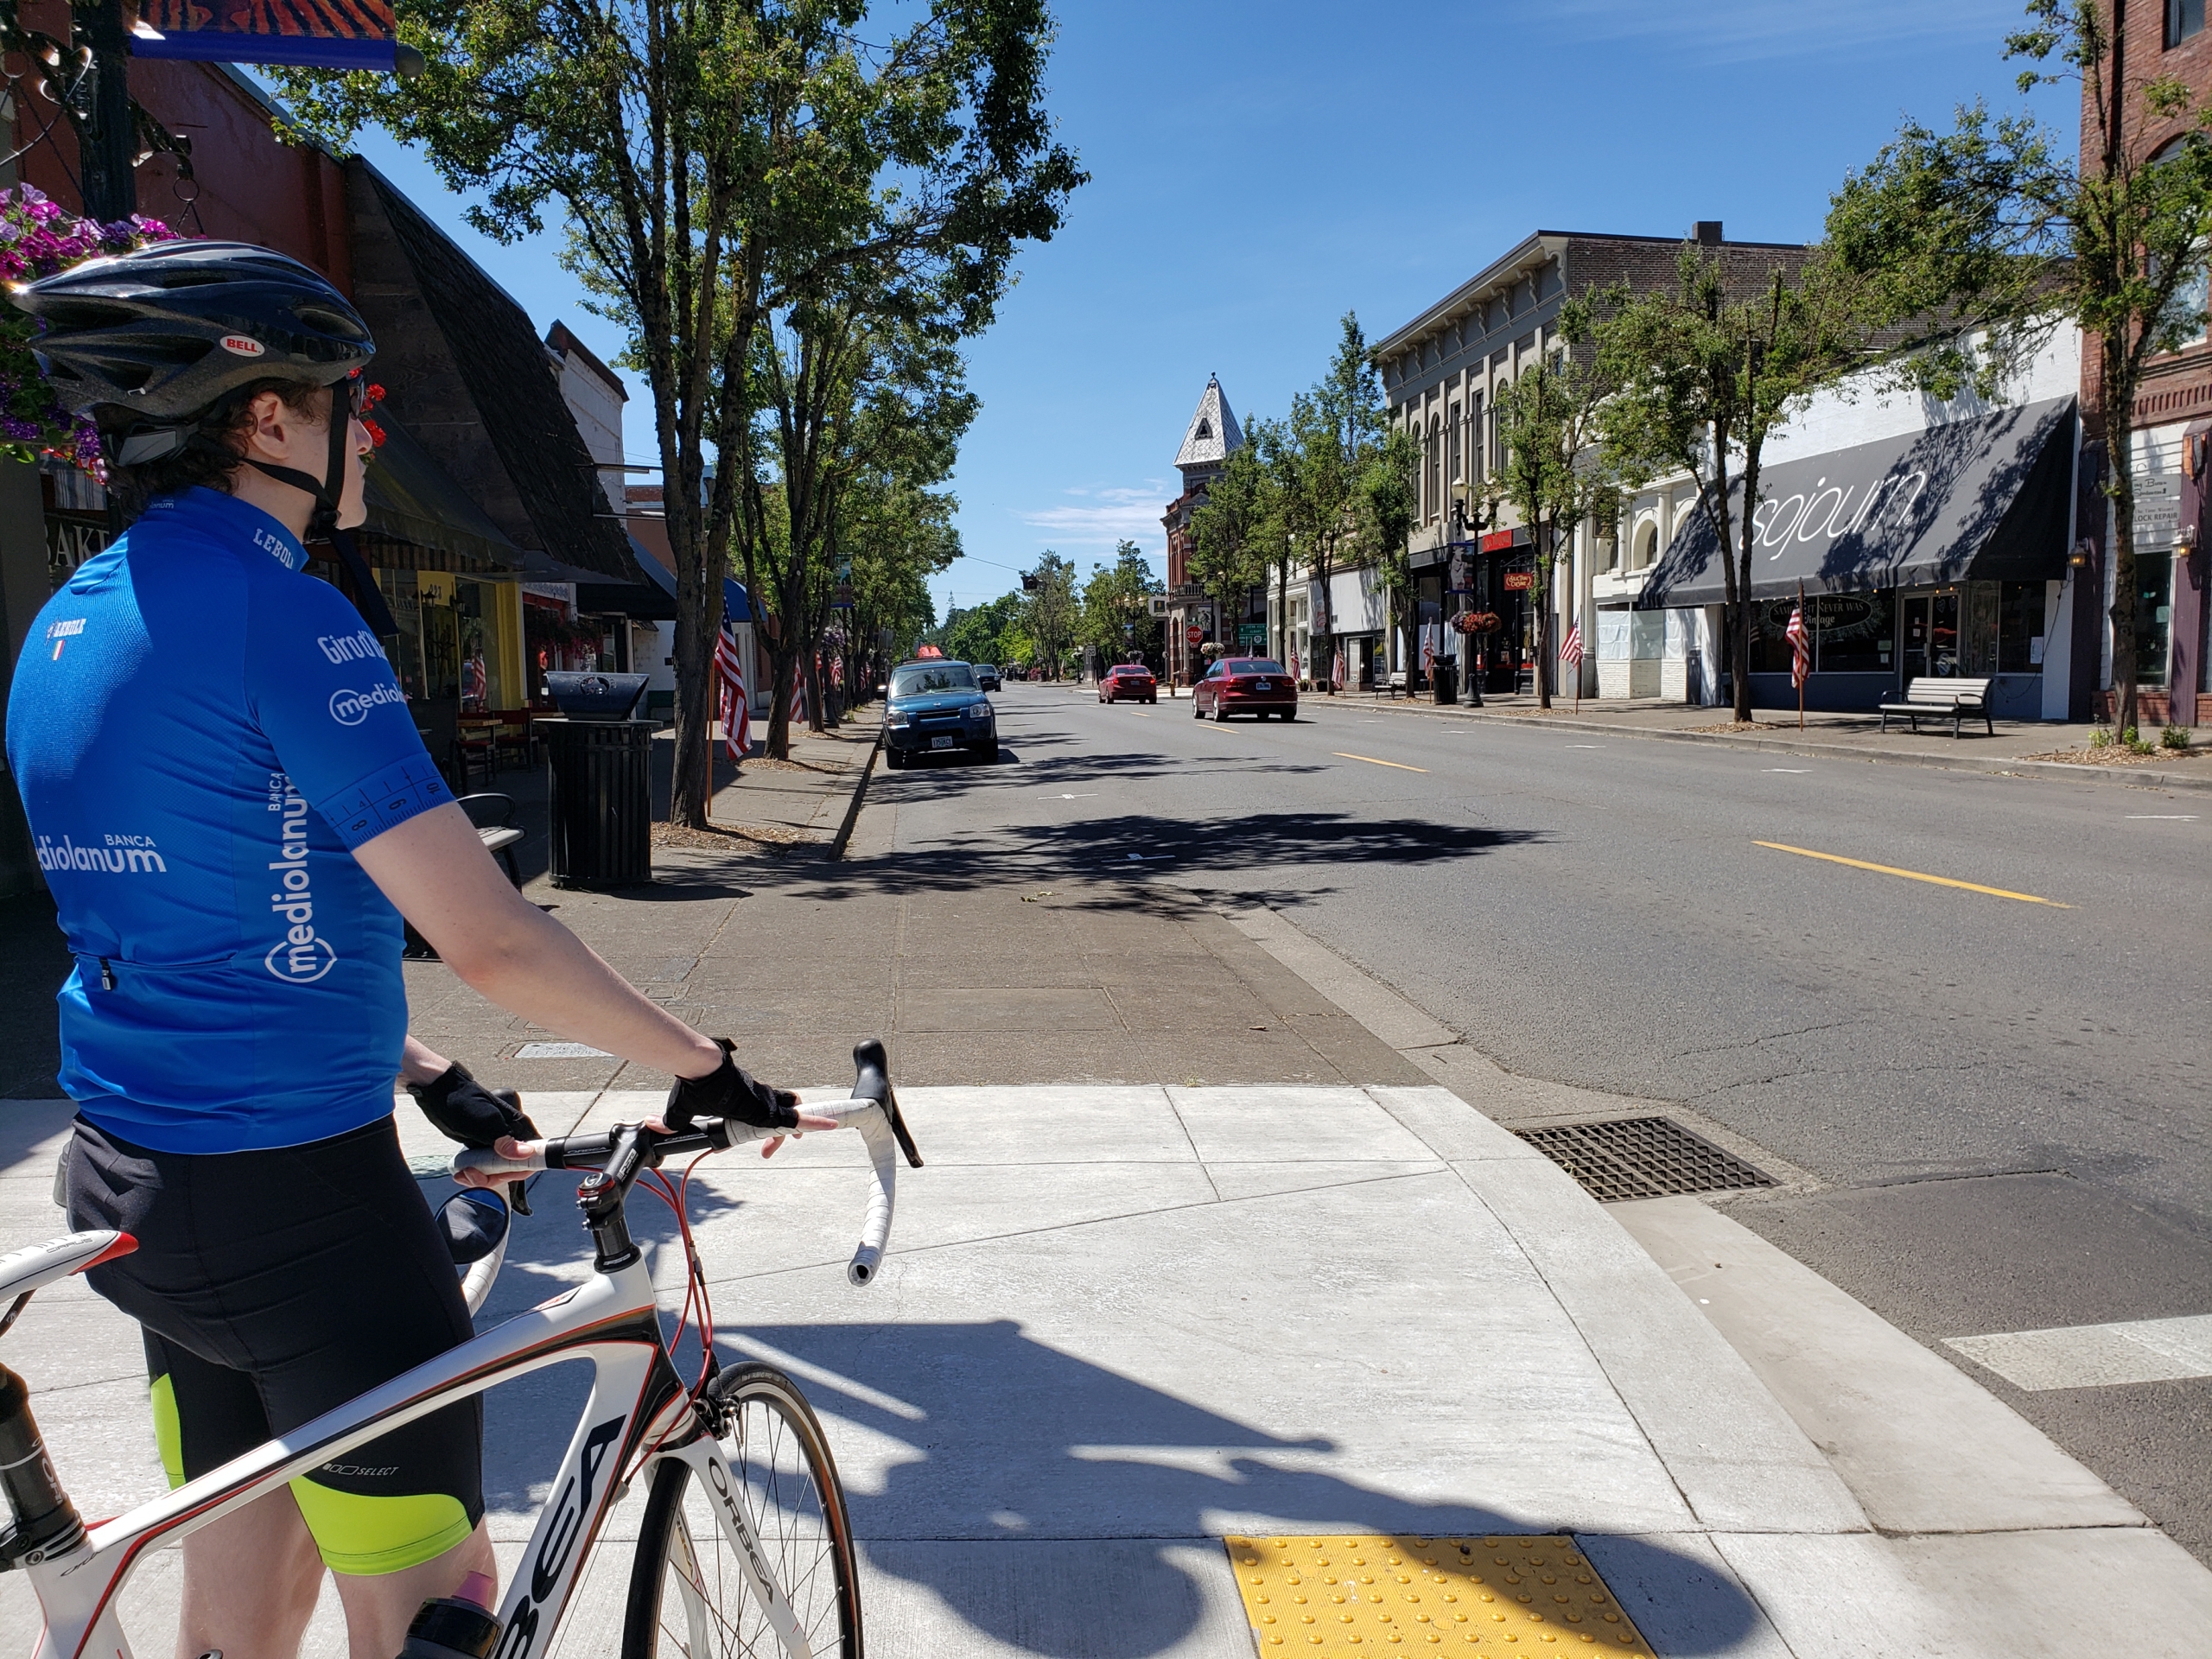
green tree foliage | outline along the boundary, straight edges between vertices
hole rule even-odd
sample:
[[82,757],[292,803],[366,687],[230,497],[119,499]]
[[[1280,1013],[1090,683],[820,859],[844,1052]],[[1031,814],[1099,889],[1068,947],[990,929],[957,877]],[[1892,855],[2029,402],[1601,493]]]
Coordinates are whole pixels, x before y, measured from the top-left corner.
[[[1764,442],[1816,390],[1867,362],[1878,317],[1860,275],[1818,250],[1751,266],[1740,253],[1726,266],[1717,251],[1687,242],[1679,252],[1674,285],[1638,293],[1621,287],[1562,307],[1560,334],[1574,350],[1563,373],[1541,392],[1563,411],[1554,417],[1529,404],[1548,455],[1525,488],[1537,499],[1555,496],[1554,523],[1574,509],[1573,490],[1586,487],[1585,512],[1608,498],[1616,486],[1632,487],[1667,474],[1688,473],[1697,483],[1697,505],[1712,529],[1722,563],[1736,720],[1750,721],[1751,573]],[[1600,440],[1600,467],[1564,467],[1548,453],[1556,442]]]
[[960,660],[1000,665],[1027,659],[1033,647],[1021,627],[1023,595],[1009,593],[982,605],[957,613],[949,622],[939,644],[948,655]]
[[[1282,527],[1325,598],[1331,591],[1331,580],[1348,555],[1358,550],[1361,483],[1383,438],[1385,421],[1380,380],[1356,315],[1348,312],[1341,321],[1339,342],[1325,376],[1309,391],[1294,397],[1288,418],[1274,443],[1270,467],[1280,486]],[[1313,683],[1335,691],[1332,651],[1334,616],[1325,613],[1314,619],[1307,675]]]
[[[1213,598],[1226,634],[1229,619],[1243,613],[1243,597],[1252,587],[1263,583],[1269,569],[1270,522],[1280,511],[1274,481],[1259,448],[1248,434],[1247,442],[1227,454],[1222,473],[1207,485],[1207,500],[1192,517],[1192,545],[1185,563],[1187,575]],[[1231,637],[1223,642],[1232,651],[1238,643]]]
[[[2021,91],[2045,82],[2079,85],[2087,131],[2081,145],[2024,115],[1993,118],[1981,103],[1959,111],[1948,133],[1912,122],[1834,198],[1826,233],[1839,262],[1863,276],[1897,332],[1891,359],[1904,377],[1946,397],[1970,381],[1988,391],[2069,323],[2090,335],[2096,372],[2086,376],[2092,432],[2102,440],[2113,522],[2113,680],[2122,729],[2137,723],[2134,404],[2152,359],[2204,333],[2206,239],[2212,237],[2212,110],[2174,78],[2123,79],[2104,7],[2093,0],[2031,0],[2029,28],[2008,38],[2007,55],[2024,61]],[[2155,64],[2153,33],[2144,40],[2145,61]],[[2136,136],[2145,132],[2164,139],[2154,149]]]
[[[766,594],[779,626],[766,642],[774,671],[774,700],[767,736],[767,753],[785,757],[790,690],[796,677],[812,675],[835,589],[836,557],[852,487],[865,474],[875,474],[884,488],[925,489],[948,475],[977,404],[963,384],[960,356],[942,320],[898,315],[912,302],[870,294],[864,308],[809,301],[763,316],[752,365],[760,411],[744,434],[739,544],[750,591]],[[810,681],[808,710],[818,728],[823,702]]]
[[872,467],[855,478],[842,493],[836,550],[849,566],[853,606],[847,631],[848,683],[856,686],[870,657],[880,653],[887,664],[906,657],[936,619],[926,576],[946,569],[961,556],[961,543],[954,522],[958,503],[950,494],[925,488]]
[[[1399,425],[1387,430],[1361,477],[1358,503],[1363,543],[1376,565],[1380,581],[1395,602],[1402,638],[1410,642],[1417,637],[1417,595],[1410,564],[1409,537],[1419,518],[1419,474],[1422,458],[1421,441],[1409,425]],[[1469,678],[1469,695],[1479,702],[1479,691]]]
[[[1052,24],[1044,0],[938,0],[919,11],[874,18],[861,0],[398,0],[397,31],[427,61],[417,78],[287,71],[279,79],[303,124],[335,144],[371,122],[423,149],[449,188],[483,198],[470,217],[485,233],[508,241],[537,231],[549,207],[563,215],[571,233],[570,265],[631,338],[626,361],[648,380],[677,582],[676,817],[703,825],[708,805],[712,642],[747,468],[707,462],[741,450],[756,412],[750,364],[761,322],[782,303],[825,302],[918,285],[936,290],[936,312],[965,334],[988,326],[1020,243],[1050,238],[1082,173],[1052,136],[1040,76]],[[810,531],[794,556],[804,567]]]
[[1049,677],[1057,677],[1062,673],[1065,657],[1076,640],[1081,620],[1081,602],[1075,586],[1075,570],[1071,561],[1047,549],[1029,574],[1021,613],[1021,627],[1035,647],[1035,661]]
[[1115,562],[1096,568],[1082,588],[1077,643],[1090,647],[1103,664],[1128,660],[1134,656],[1150,662],[1161,659],[1162,624],[1150,614],[1150,597],[1166,593],[1165,582],[1153,572],[1150,563],[1135,542],[1124,540],[1118,543]]

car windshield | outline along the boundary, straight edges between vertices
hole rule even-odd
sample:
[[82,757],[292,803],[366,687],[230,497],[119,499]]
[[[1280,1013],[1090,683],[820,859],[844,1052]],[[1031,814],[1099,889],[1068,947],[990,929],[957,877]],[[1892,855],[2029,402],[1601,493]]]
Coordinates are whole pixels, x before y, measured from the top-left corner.
[[899,697],[977,690],[971,669],[965,663],[944,663],[899,668],[893,675],[890,696]]
[[1283,675],[1286,671],[1280,664],[1269,659],[1244,659],[1230,664],[1229,672],[1239,675]]

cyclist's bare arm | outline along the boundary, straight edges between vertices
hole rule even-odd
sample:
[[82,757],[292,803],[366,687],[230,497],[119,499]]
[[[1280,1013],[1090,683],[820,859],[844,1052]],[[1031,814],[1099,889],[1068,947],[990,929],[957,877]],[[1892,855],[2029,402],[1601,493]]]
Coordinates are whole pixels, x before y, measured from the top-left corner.
[[639,993],[578,938],[517,892],[483,847],[474,826],[458,806],[448,804],[416,815],[354,849],[363,870],[463,981],[498,1005],[547,1029],[676,1077],[699,1077],[714,1072],[723,1061],[720,1047]]

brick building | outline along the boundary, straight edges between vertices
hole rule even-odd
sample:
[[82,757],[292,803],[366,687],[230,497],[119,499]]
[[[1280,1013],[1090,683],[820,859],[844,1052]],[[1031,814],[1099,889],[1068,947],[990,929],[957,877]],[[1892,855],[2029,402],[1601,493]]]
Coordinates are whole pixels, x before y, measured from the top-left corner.
[[[2201,697],[2212,689],[2208,661],[2204,459],[2212,419],[2212,342],[2201,329],[2196,340],[2149,365],[2134,404],[2133,462],[2136,499],[2136,626],[2139,717],[2143,724],[2196,724]],[[2212,95],[2212,39],[2204,0],[2106,0],[2113,50],[2110,80],[2121,90],[2103,118],[2085,96],[2081,140],[2085,168],[2114,150],[2139,162],[2152,157],[2189,130]],[[2086,684],[2076,700],[2076,718],[2112,707],[2110,606],[2113,599],[2109,500],[2105,497],[2104,436],[2094,415],[2101,360],[2093,340],[2083,343],[2082,389],[2086,442],[2077,483],[2077,532],[2103,605],[2083,607],[2077,618],[2076,652],[2100,664],[2093,699]],[[2163,116],[2146,107],[2141,93],[2147,84],[2179,79],[2195,93],[2194,110]],[[2199,272],[2190,298],[2201,311],[2207,299],[2205,276]]]

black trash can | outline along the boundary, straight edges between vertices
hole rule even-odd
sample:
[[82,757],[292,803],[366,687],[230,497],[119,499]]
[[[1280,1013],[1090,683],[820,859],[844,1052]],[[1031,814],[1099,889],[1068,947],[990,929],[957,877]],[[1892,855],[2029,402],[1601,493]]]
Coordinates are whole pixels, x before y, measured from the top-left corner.
[[1457,664],[1450,658],[1438,661],[1432,671],[1434,704],[1450,705],[1457,703]]
[[550,772],[550,875],[556,887],[605,888],[644,885],[652,882],[650,760],[654,723],[648,720],[597,721],[540,716],[532,726],[547,744]]

